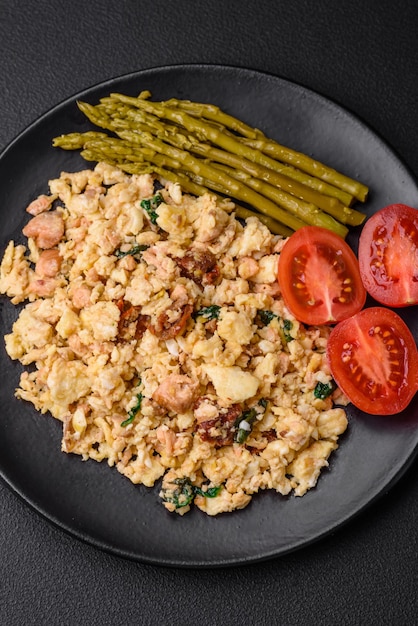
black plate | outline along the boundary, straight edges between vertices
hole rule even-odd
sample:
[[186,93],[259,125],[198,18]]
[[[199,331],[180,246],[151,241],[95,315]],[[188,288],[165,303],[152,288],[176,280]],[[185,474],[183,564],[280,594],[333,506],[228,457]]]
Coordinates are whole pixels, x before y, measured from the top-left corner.
[[[40,416],[31,406],[13,398],[21,367],[8,359],[1,341],[0,363],[2,368],[0,438],[0,473],[4,480],[30,505],[60,527],[79,538],[119,555],[155,564],[182,566],[215,566],[247,563],[283,554],[311,543],[350,520],[397,481],[414,458],[418,439],[418,398],[404,413],[394,418],[371,417],[349,408],[349,429],[341,439],[341,447],[331,456],[330,471],[324,471],[317,486],[302,498],[285,497],[269,492],[255,497],[249,507],[242,511],[211,518],[196,509],[183,517],[167,513],[158,499],[158,490],[134,485],[104,463],[82,462],[80,457],[60,453],[61,425],[48,416]],[[59,175],[62,170],[73,171],[87,167],[80,155],[51,148],[51,138],[61,133],[86,130],[89,126],[76,107],[76,98],[96,103],[99,98],[114,90],[133,95],[144,89],[150,89],[155,99],[166,99],[173,96],[215,103],[282,142],[311,155],[368,184],[372,192],[365,209],[369,215],[386,204],[399,201],[418,207],[418,189],[413,177],[387,145],[353,115],[326,99],[302,87],[273,76],[238,68],[192,65],[158,68],[127,75],[96,86],[58,105],[25,130],[0,156],[0,254],[11,237],[17,239],[28,215],[23,210],[36,195],[47,191],[47,180]],[[1,334],[9,332],[16,313],[14,307],[1,298]],[[418,326],[416,310],[400,311],[417,338]],[[351,233],[349,241],[356,249],[358,233]]]

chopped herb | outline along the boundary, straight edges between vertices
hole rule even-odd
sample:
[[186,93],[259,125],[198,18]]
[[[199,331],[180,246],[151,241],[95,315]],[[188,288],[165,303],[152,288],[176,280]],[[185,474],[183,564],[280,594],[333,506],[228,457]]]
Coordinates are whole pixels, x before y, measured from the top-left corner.
[[115,257],[116,255],[119,259],[129,255],[134,256],[145,250],[150,246],[146,245],[141,245],[137,244],[139,245],[134,245],[133,247],[126,251],[121,251],[120,249],[115,251]]
[[205,497],[212,498],[217,496],[221,490],[221,486],[212,487],[204,490],[192,484],[189,478],[185,477],[186,478],[177,478],[171,483],[177,485],[177,488],[173,490],[164,489],[163,496],[164,501],[174,504],[175,508],[181,508],[189,505],[197,494]]
[[293,339],[290,333],[293,327],[293,323],[289,320],[282,319],[272,311],[265,309],[259,309],[257,316],[259,321],[263,326],[267,326],[275,319],[279,320],[279,325],[282,332],[283,338],[287,343]]
[[252,429],[252,425],[258,415],[254,407],[251,409],[243,412],[236,422],[238,428],[235,435],[235,441],[240,444],[244,443],[250,433]]
[[168,495],[167,490],[164,495],[164,500],[174,504],[176,508],[181,508],[190,504],[194,498],[195,495],[193,486],[190,482],[188,478],[178,478],[172,482],[177,485],[177,489],[169,492],[172,495]]
[[316,386],[314,390],[314,396],[319,399],[325,399],[331,395],[335,388],[335,385],[333,381],[331,381],[328,383],[323,383],[319,381],[316,385]]
[[259,310],[257,314],[258,322],[263,326],[268,326],[276,318],[279,322],[279,330],[283,343],[287,343],[293,340],[293,338],[290,333],[293,327],[293,324],[291,320],[281,318],[270,310]]
[[264,326],[267,326],[273,319],[279,317],[271,311],[269,310],[259,310],[258,312],[258,316],[261,322]]
[[255,407],[252,408],[247,410],[240,414],[238,418],[235,421],[235,426],[237,426],[243,421],[250,421],[250,423],[252,423],[256,417],[257,413]]
[[164,201],[163,196],[159,193],[158,193],[148,199],[145,199],[141,201],[140,205],[147,213],[150,219],[152,224],[156,224],[156,221],[158,217],[156,210],[160,204]]
[[121,424],[122,427],[125,427],[132,423],[136,415],[141,408],[142,401],[143,397],[141,393],[140,393],[136,395],[137,399],[136,403],[128,413],[128,418],[124,421]]
[[291,336],[290,331],[292,330],[293,326],[293,325],[292,321],[287,319],[283,319],[283,334],[284,338],[287,343],[295,339]]
[[194,489],[196,494],[206,497],[211,498],[216,497],[220,492],[223,486],[219,486],[207,488],[207,490],[203,490],[195,485]]
[[194,316],[195,320],[205,323],[211,320],[219,318],[221,307],[217,305],[209,305],[211,306],[204,307],[197,311]]
[[290,332],[292,330],[293,326],[293,322],[292,322],[289,320],[283,320],[283,331],[286,338],[286,341],[292,341],[293,338]]
[[264,398],[262,398],[261,400],[260,398],[259,405],[261,405],[262,406],[265,411],[268,405],[268,400]]
[[241,444],[245,442],[251,432],[253,423],[255,422],[258,417],[264,413],[268,405],[268,401],[262,397],[256,406],[243,412],[238,418],[235,422],[235,427],[237,428],[234,439],[237,443]]

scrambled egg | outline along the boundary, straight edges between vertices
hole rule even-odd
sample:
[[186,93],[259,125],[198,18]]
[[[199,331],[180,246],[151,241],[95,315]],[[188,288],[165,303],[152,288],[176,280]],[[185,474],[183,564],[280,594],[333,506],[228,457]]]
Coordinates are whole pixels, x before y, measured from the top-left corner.
[[210,516],[246,507],[255,493],[265,489],[302,496],[315,485],[347,424],[343,397],[332,381],[325,355],[329,327],[305,327],[295,320],[282,302],[276,276],[284,239],[274,235],[254,216],[241,223],[234,218],[234,204],[210,194],[197,198],[182,193],[179,185],[155,180],[151,175],[128,175],[101,162],[92,170],[64,174],[49,182],[50,194],[38,197],[26,209],[32,217],[23,229],[28,244],[9,243],[1,263],[0,290],[15,304],[26,303],[5,340],[8,355],[29,367],[23,373],[15,396],[32,403],[39,412],[48,413],[63,423],[62,451],[98,461],[105,460],[133,482],[151,487],[159,481],[163,506],[184,515],[193,503]]

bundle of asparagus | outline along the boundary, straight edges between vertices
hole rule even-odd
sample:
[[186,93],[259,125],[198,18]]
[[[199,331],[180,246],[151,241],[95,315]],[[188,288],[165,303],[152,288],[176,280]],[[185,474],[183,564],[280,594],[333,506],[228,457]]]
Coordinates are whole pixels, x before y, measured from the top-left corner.
[[236,205],[236,216],[245,218],[255,213],[274,232],[286,236],[308,224],[324,227],[346,238],[348,227],[363,224],[365,214],[351,207],[355,201],[365,202],[368,192],[367,186],[303,154],[283,146],[267,137],[259,130],[251,127],[213,105],[173,99],[163,102],[150,101],[151,92],[145,91],[135,98],[114,92],[94,106],[85,102],[78,102],[79,108],[94,125],[111,133],[92,131],[62,135],[53,139],[53,146],[68,150],[79,150],[87,161],[104,161],[132,174],[153,173],[173,182],[179,182],[186,192],[197,195],[210,191],[246,205]]

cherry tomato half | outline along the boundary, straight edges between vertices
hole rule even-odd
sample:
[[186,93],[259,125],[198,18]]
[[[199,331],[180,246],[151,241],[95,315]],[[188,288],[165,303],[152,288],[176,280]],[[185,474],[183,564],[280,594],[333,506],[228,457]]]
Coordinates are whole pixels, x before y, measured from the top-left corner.
[[390,415],[401,412],[410,402],[418,389],[418,353],[413,335],[398,314],[391,310],[383,307],[371,307],[363,310],[352,317],[341,322],[331,331],[327,347],[327,357],[332,375],[340,388],[355,406],[366,413],[377,415]]
[[287,307],[299,321],[312,325],[335,323],[347,318],[362,309],[366,299],[366,291],[361,280],[357,258],[347,243],[339,236],[326,229],[314,226],[306,226],[293,233],[283,246],[279,261],[278,278],[283,298]]
[[359,241],[359,263],[361,276],[366,289],[377,302],[393,307],[401,307],[408,306],[418,303],[418,210],[403,204],[393,204],[382,209],[369,218],[362,230]]

